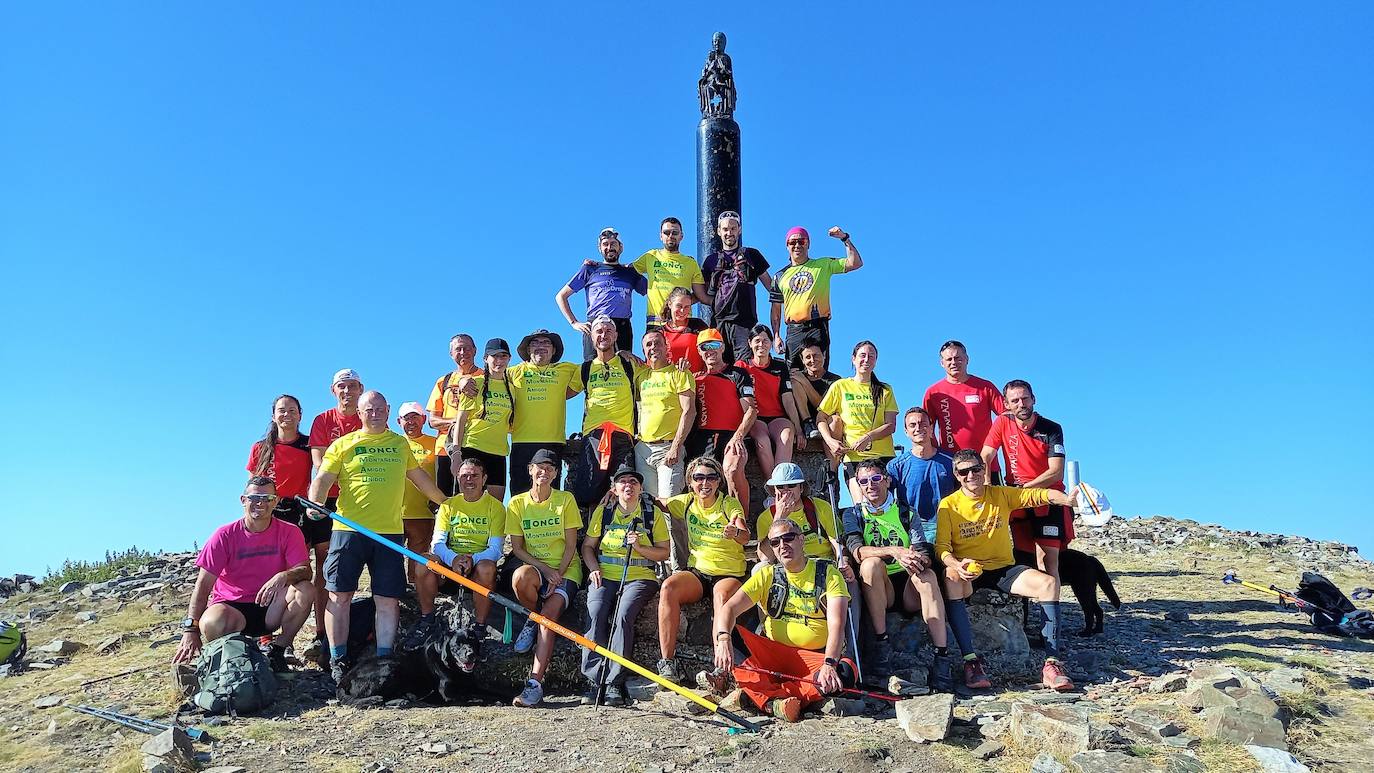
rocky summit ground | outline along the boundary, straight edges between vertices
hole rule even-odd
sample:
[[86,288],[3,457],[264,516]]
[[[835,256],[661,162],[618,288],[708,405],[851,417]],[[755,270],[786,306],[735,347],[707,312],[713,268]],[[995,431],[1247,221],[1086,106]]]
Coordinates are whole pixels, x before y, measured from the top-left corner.
[[[406,705],[357,708],[337,704],[329,681],[312,666],[289,676],[278,702],[263,716],[226,719],[183,713],[167,672],[192,576],[188,555],[165,556],[125,570],[113,581],[81,587],[0,582],[0,616],[22,622],[31,642],[26,668],[0,678],[0,769],[41,771],[174,769],[351,771],[472,769],[658,771],[715,770],[973,771],[1356,771],[1374,766],[1374,644],[1320,635],[1299,614],[1279,608],[1271,597],[1219,581],[1228,568],[1259,584],[1293,588],[1304,570],[1319,570],[1344,589],[1374,585],[1374,567],[1345,545],[1231,530],[1159,517],[1113,521],[1102,529],[1082,529],[1076,546],[1103,559],[1126,606],[1107,615],[1105,635],[1084,640],[1067,635],[1069,669],[1080,690],[1063,696],[1034,688],[1030,672],[1002,674],[987,695],[917,697],[899,706],[839,702],[793,726],[774,722],[757,734],[731,734],[720,721],[690,713],[681,701],[646,694],[630,709],[581,708],[573,695],[554,695],[539,709]],[[154,738],[70,710],[86,704],[165,721],[197,722],[215,741],[194,744],[188,757]],[[1072,595],[1066,595],[1066,634],[1082,625]]]

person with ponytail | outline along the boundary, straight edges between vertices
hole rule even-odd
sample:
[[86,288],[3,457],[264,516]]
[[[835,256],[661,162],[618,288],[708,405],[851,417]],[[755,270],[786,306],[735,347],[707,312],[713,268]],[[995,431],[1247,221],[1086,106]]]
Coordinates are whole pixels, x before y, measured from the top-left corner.
[[[855,480],[855,468],[858,461],[877,458],[885,465],[895,454],[892,438],[896,426],[897,404],[890,386],[879,380],[874,370],[879,355],[873,341],[863,340],[852,349],[853,378],[841,378],[829,388],[817,409],[817,426],[831,455],[842,460],[852,500],[860,501],[862,494]],[[836,437],[834,419],[842,430],[842,436]]]
[[477,395],[471,396],[464,393],[459,402],[458,413],[444,441],[448,454],[463,459],[475,457],[481,459],[488,476],[487,492],[499,502],[504,499],[509,449],[509,434],[514,420],[516,405],[507,375],[511,349],[505,339],[493,338],[486,343],[484,359],[485,371],[471,379]]
[[329,520],[312,520],[306,517],[304,509],[295,496],[307,494],[311,478],[312,459],[307,436],[300,432],[302,409],[298,398],[284,393],[273,400],[271,418],[264,437],[252,445],[246,469],[252,476],[268,478],[274,481],[278,498],[273,516],[299,527],[315,557],[314,583],[316,588],[314,599],[315,630],[322,633],[324,629],[324,612],[325,602],[323,564],[328,548],[332,526]]
[[669,362],[675,364],[686,361],[688,371],[694,373],[704,370],[704,363],[697,349],[697,335],[708,327],[702,320],[691,316],[694,297],[689,289],[677,287],[670,292],[658,319],[662,321],[661,330],[667,343]]
[[800,421],[791,385],[791,371],[786,363],[772,356],[773,334],[768,326],[760,324],[753,327],[748,341],[752,354],[741,358],[735,364],[749,372],[754,382],[754,394],[759,414],[749,433],[755,442],[761,471],[772,471],[776,465],[791,462],[794,447],[806,443],[800,431]]

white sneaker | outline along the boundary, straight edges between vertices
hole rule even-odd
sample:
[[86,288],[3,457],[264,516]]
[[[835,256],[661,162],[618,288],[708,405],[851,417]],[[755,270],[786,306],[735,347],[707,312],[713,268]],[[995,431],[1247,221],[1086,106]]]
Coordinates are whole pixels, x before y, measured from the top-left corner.
[[542,700],[543,695],[542,684],[534,679],[529,679],[526,683],[525,689],[513,700],[512,705],[519,707],[533,707],[538,705]]
[[514,644],[514,651],[517,653],[528,653],[533,647],[536,641],[538,632],[538,625],[533,622],[527,622],[521,630]]

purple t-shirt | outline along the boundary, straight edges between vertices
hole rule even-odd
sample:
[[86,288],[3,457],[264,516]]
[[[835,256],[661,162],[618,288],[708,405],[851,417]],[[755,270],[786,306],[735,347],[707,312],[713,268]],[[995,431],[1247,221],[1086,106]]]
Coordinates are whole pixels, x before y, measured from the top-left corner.
[[303,535],[299,527],[273,517],[271,525],[264,531],[257,533],[249,532],[241,518],[216,530],[199,554],[195,565],[217,576],[209,604],[226,601],[253,602],[263,585],[276,574],[307,562],[308,556]]
[[573,292],[586,290],[587,318],[588,322],[602,315],[628,320],[632,314],[632,293],[646,294],[648,285],[647,278],[628,265],[618,264],[593,263],[584,265],[566,284]]
[[752,326],[758,322],[754,284],[760,276],[767,274],[769,264],[759,251],[751,247],[745,247],[742,251],[726,252],[714,252],[707,256],[703,264],[703,274],[709,291],[714,297],[714,320],[718,322],[730,322],[742,327]]

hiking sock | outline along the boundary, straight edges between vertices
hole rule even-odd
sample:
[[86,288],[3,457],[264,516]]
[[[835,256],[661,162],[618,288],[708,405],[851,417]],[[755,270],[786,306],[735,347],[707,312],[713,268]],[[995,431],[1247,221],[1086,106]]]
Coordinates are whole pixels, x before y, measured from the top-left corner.
[[393,648],[389,646],[385,647],[379,645],[376,649],[376,653],[377,657],[384,657],[388,656],[392,654]]
[[331,661],[337,662],[343,659],[347,656],[347,644],[342,645],[330,645],[329,650]]
[[1048,657],[1056,657],[1059,653],[1058,642],[1060,602],[1054,601],[1050,602],[1040,602],[1045,618],[1045,623],[1042,631],[1045,641],[1045,652]]
[[974,652],[973,640],[970,622],[968,616],[965,600],[960,599],[946,601],[946,610],[949,623],[954,632],[955,638],[962,652],[967,656]]
[[888,639],[888,635],[886,631],[882,633],[875,633],[875,640],[879,642],[886,642]]

